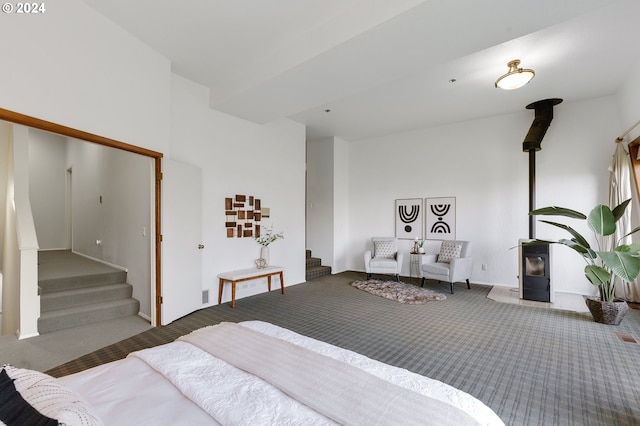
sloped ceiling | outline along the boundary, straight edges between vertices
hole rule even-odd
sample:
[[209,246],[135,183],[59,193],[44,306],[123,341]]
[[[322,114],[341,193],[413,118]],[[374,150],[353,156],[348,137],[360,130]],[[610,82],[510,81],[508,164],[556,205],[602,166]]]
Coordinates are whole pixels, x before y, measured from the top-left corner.
[[[260,123],[286,116],[307,125],[308,139],[332,136],[354,140],[524,110],[525,105],[540,99],[559,97],[568,102],[613,94],[618,90],[633,65],[640,60],[640,32],[635,29],[640,12],[639,0],[269,0],[194,0],[187,2],[168,0],[84,0],[93,8],[171,60],[173,72],[210,88],[211,108]],[[535,69],[536,77],[527,85],[513,92],[494,88],[495,78],[507,72],[507,61],[520,58],[522,67]]]

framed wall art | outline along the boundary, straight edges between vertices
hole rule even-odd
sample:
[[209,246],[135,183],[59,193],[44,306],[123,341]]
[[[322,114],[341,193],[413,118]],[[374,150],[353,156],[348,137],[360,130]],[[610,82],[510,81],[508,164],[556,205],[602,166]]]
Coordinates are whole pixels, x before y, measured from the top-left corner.
[[261,200],[252,196],[248,196],[237,194],[233,197],[225,198],[225,225],[227,238],[260,237],[260,227],[262,216]]
[[456,197],[441,197],[437,198],[425,198],[425,235],[426,239],[449,240],[455,240],[456,236]]
[[396,238],[403,239],[414,239],[417,237],[422,240],[423,236],[423,201],[420,197],[413,199],[399,199],[395,200],[395,216]]

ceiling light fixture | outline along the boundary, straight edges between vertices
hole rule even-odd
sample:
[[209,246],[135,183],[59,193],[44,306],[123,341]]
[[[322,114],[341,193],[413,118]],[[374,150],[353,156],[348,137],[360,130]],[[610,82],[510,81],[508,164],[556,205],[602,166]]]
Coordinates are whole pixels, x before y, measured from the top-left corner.
[[509,71],[505,74],[497,79],[494,87],[506,90],[511,90],[519,88],[526,84],[535,76],[535,72],[531,69],[517,68],[521,61],[518,59],[508,62]]

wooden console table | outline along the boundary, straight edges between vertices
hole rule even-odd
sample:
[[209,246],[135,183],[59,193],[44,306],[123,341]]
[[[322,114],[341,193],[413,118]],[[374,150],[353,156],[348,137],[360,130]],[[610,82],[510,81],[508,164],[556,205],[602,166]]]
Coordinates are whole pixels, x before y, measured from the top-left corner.
[[251,268],[226,272],[218,274],[219,282],[218,304],[222,304],[222,295],[225,282],[230,282],[232,286],[232,291],[231,308],[235,308],[236,283],[249,280],[253,280],[266,277],[268,284],[268,291],[271,291],[271,277],[275,275],[279,275],[281,289],[281,293],[284,294],[284,285],[283,274],[284,268],[279,266],[270,266],[261,269],[255,268]]

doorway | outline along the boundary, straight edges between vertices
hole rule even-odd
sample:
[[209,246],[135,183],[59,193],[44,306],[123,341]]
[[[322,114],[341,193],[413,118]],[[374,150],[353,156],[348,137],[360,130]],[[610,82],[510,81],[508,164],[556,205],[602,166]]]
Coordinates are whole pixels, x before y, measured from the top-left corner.
[[[160,300],[161,290],[161,275],[160,262],[161,258],[160,243],[160,230],[161,216],[160,205],[161,183],[161,160],[164,154],[144,148],[96,135],[28,116],[8,110],[0,109],[0,119],[9,122],[44,131],[80,140],[145,156],[151,158],[154,180],[152,199],[153,199],[153,219],[154,229],[152,238],[153,242],[152,265],[153,274],[151,323],[155,326],[162,323],[161,318]],[[67,171],[67,179],[71,180],[71,172]]]

